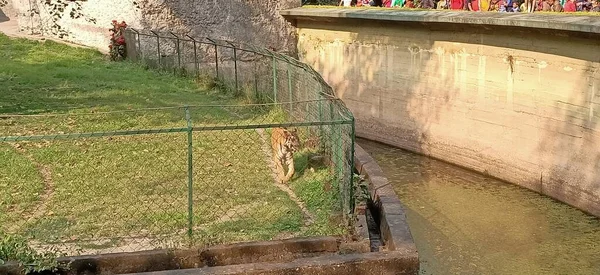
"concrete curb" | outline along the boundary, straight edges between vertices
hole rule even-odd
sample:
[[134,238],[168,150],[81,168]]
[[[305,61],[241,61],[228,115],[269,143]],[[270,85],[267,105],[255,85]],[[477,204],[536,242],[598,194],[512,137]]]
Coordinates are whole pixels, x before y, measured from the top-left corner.
[[383,239],[384,245],[388,250],[401,252],[405,255],[416,258],[418,271],[418,253],[407,222],[406,220],[405,209],[392,187],[389,183],[382,170],[375,160],[363,149],[359,145],[355,145],[355,168],[360,174],[365,175],[369,183],[369,190],[372,199],[379,208],[380,222],[380,229]]
[[300,259],[287,263],[259,263],[229,266],[215,267],[200,269],[176,270],[142,273],[136,273],[139,275],[203,275],[207,274],[222,275],[226,274],[267,275],[306,274],[317,275],[382,274],[417,274],[419,268],[415,269],[415,259],[408,257],[402,253],[394,251],[392,252],[383,252],[342,255],[330,255],[318,257]]
[[[335,253],[339,251],[342,238],[326,236],[327,237],[298,238],[274,241],[245,242],[227,245],[219,245],[202,249],[170,250],[166,249],[123,253],[118,253],[58,258],[58,262],[62,264],[69,264],[69,270],[59,272],[58,274],[118,274],[164,270],[246,264],[256,262],[286,262],[309,256]],[[0,275],[21,275],[23,270],[15,263],[8,263],[0,266]]]
[[302,18],[304,19],[317,18],[321,21],[328,19],[356,19],[421,23],[464,24],[529,28],[566,31],[600,34],[600,17],[596,16],[587,16],[517,13],[477,12],[443,11],[430,10],[426,11],[405,11],[394,9],[345,8],[295,8],[280,11],[281,15],[290,19]]

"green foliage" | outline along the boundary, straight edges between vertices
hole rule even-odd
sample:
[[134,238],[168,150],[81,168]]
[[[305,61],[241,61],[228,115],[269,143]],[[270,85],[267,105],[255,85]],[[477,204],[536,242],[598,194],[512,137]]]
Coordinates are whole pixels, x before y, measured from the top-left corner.
[[39,253],[29,246],[26,240],[19,236],[6,234],[0,231],[0,264],[3,264],[8,261],[16,261],[24,270],[26,274],[28,273],[46,271],[55,271],[58,269],[59,265],[56,259],[59,255],[55,252],[51,251],[47,251],[43,253]]
[[370,195],[368,187],[369,187],[368,180],[367,182],[364,175],[357,174],[353,174],[353,187],[355,191],[355,199],[357,203],[365,202],[369,200],[370,199]]

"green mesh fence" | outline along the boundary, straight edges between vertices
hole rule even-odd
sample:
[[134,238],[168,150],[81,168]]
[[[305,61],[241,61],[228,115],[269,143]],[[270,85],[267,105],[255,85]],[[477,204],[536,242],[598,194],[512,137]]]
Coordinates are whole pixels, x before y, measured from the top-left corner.
[[[255,240],[269,240],[303,236],[345,234],[354,206],[352,184],[354,121],[352,115],[317,73],[308,66],[286,56],[254,47],[209,39],[182,38],[175,35],[127,30],[128,59],[154,68],[211,81],[222,93],[233,93],[245,100],[245,104],[219,105],[196,105],[103,112],[74,112],[40,115],[0,115],[0,230],[25,237],[32,247],[41,250],[53,250],[69,255],[136,251],[160,248],[183,248]],[[274,130],[280,128],[295,132],[300,144],[293,154],[294,174],[288,182],[280,182],[271,140]]]

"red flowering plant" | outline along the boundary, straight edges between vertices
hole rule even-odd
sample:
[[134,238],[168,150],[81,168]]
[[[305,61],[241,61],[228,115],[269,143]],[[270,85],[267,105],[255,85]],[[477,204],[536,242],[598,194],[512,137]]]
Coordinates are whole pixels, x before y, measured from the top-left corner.
[[110,43],[109,47],[111,60],[115,61],[118,60],[123,60],[126,56],[126,43],[124,35],[124,31],[127,25],[123,20],[120,24],[116,20],[112,20],[113,27],[109,30],[111,33]]

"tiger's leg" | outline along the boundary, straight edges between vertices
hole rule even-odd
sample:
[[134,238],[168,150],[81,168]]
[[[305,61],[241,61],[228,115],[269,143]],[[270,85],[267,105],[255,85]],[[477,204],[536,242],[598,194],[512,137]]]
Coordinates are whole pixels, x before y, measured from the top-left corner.
[[290,155],[286,157],[286,162],[288,170],[286,175],[285,178],[285,182],[287,182],[292,179],[294,172],[295,174],[294,160],[292,155]]
[[280,184],[281,183],[283,182],[284,174],[285,172],[282,164],[280,159],[276,156],[274,156],[273,161],[275,162],[276,168],[277,180]]

